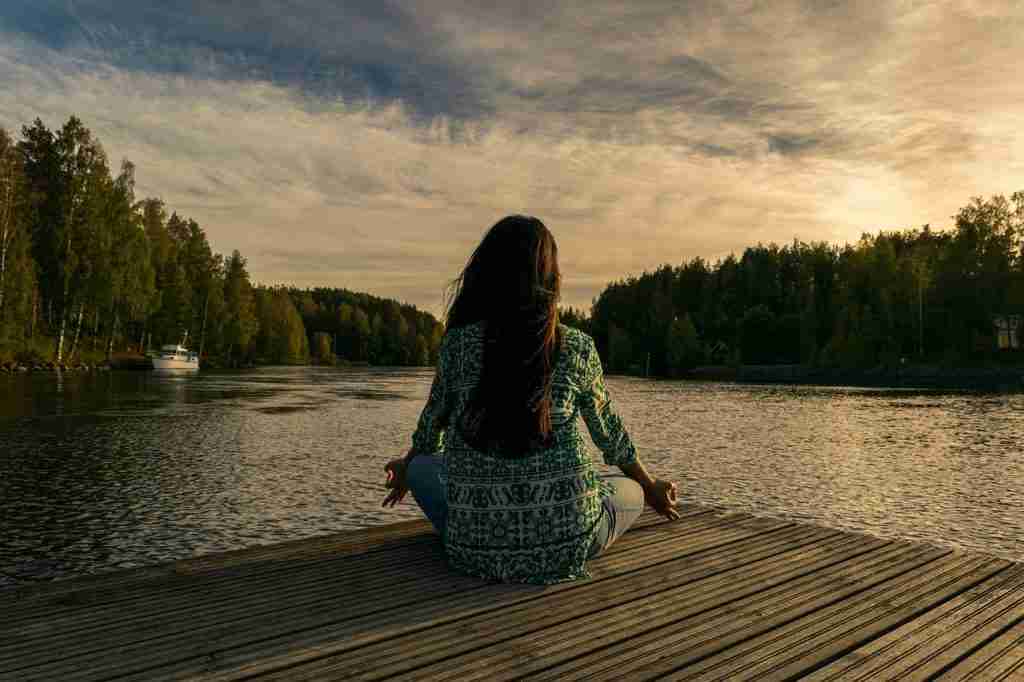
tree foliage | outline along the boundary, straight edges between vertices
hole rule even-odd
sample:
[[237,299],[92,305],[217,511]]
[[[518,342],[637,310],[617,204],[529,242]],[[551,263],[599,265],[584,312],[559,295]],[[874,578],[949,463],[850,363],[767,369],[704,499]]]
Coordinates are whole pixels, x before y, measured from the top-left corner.
[[254,340],[254,353],[260,362],[272,364],[307,364],[310,359],[309,343],[303,322],[291,298],[286,290],[281,288],[264,288],[256,291],[255,299],[256,319],[259,330]]
[[694,325],[688,313],[679,318],[675,318],[669,328],[666,343],[666,367],[669,375],[676,375],[691,369],[698,365],[703,359],[702,347]]
[[[244,256],[237,250],[226,258],[212,250],[205,231],[196,221],[171,210],[158,198],[135,199],[135,166],[124,160],[116,177],[111,174],[103,147],[79,119],[72,117],[57,131],[51,131],[38,119],[22,129],[22,140],[16,141],[0,127],[0,359],[28,354],[45,342],[52,343],[52,355],[35,360],[75,361],[85,352],[109,357],[115,350],[138,352],[187,339],[190,347],[199,351],[205,362],[233,365],[261,362],[290,364],[310,362],[310,347],[316,348],[318,360],[336,353],[344,359],[385,364],[425,364],[435,360],[443,328],[431,315],[395,301],[339,289],[294,290],[253,285]],[[317,331],[324,337],[311,344]]]
[[12,139],[5,130],[0,129],[0,344],[9,343],[26,335],[28,330],[24,328],[31,317],[35,299],[33,295],[36,288],[36,266],[32,257],[29,215],[30,208],[27,183],[25,177],[23,160]]
[[303,290],[292,288],[289,292],[311,338],[318,334],[325,334],[334,340],[333,354],[341,361],[385,365],[424,365],[435,363],[444,327],[433,316],[412,306],[393,300],[338,288],[316,288]]
[[608,366],[614,371],[641,371],[649,361],[652,373],[670,376],[689,363],[681,361],[684,317],[691,321],[702,352],[692,355],[713,363],[780,364],[805,363],[854,369],[870,369],[908,361],[971,363],[987,362],[1002,356],[1019,359],[1019,351],[997,348],[993,323],[998,319],[1019,321],[1024,314],[1024,191],[1010,197],[974,198],[956,214],[951,230],[913,229],[865,234],[856,244],[839,247],[822,242],[758,245],[710,264],[700,258],[610,283],[593,302],[590,318],[574,321],[591,332]]
[[[19,141],[0,128],[0,355],[7,357],[51,344],[50,359],[65,360],[90,352],[138,351],[187,338],[205,359],[232,364],[257,362],[306,363],[313,348],[315,358],[391,365],[435,363],[444,328],[433,316],[410,305],[341,288],[266,288],[252,284],[245,259],[237,250],[226,258],[212,250],[205,231],[196,221],[168,209],[160,199],[135,197],[135,167],[125,160],[113,176],[103,146],[75,116],[56,132],[37,120],[22,129]],[[851,368],[875,368],[910,359],[959,363],[987,362],[1013,352],[998,349],[995,322],[1019,324],[1024,310],[1024,191],[1007,197],[975,198],[957,212],[950,230],[914,229],[866,234],[855,244],[840,247],[822,242],[758,245],[711,263],[698,258],[610,283],[594,301],[589,316],[571,308],[561,310],[561,321],[592,334],[611,371],[674,375],[700,362],[805,363]]]

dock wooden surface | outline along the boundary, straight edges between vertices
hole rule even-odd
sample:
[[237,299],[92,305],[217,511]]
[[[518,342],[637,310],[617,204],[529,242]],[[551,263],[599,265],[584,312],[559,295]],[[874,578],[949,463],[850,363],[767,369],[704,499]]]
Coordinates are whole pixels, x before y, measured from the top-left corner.
[[0,680],[198,679],[325,680],[335,679],[544,680],[598,679],[737,680],[1024,680],[1024,565],[997,558],[693,506],[677,522],[665,523],[649,513],[604,556],[592,562],[592,579],[546,587],[490,584],[449,572],[438,540],[425,522],[410,522],[176,562],[165,565],[0,591]]

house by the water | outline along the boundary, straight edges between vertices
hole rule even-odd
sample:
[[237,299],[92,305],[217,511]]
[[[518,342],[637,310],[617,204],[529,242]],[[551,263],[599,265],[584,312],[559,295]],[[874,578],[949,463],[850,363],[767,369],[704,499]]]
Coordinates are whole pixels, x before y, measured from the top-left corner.
[[1002,315],[994,318],[997,348],[1000,350],[1019,350],[1021,347],[1021,342],[1022,320],[1024,320],[1024,316],[1020,315]]

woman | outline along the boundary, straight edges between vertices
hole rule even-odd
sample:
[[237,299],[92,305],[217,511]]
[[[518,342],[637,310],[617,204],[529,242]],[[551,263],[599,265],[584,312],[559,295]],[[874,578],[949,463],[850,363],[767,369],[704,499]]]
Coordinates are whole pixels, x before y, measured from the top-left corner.
[[[560,279],[555,241],[540,219],[509,215],[490,229],[453,285],[435,377],[407,456],[386,464],[388,494],[383,504],[394,507],[409,491],[443,538],[450,563],[458,570],[495,581],[546,584],[586,577],[585,562],[609,547],[641,513],[645,501],[668,519],[676,519],[676,484],[652,478],[644,468],[619,417],[611,408],[599,357],[591,337],[557,322]],[[576,425],[581,414],[606,463],[618,466],[626,475],[599,477]]]

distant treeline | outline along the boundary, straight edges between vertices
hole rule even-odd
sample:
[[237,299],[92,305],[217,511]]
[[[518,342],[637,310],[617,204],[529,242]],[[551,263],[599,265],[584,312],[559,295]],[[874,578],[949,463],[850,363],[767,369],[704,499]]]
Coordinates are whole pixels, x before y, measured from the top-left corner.
[[[211,364],[338,362],[420,365],[434,362],[444,327],[430,314],[401,303],[343,289],[299,289],[253,286],[239,251],[227,257],[213,253],[200,225],[171,211],[157,198],[135,198],[134,166],[126,160],[114,177],[99,141],[73,116],[56,132],[37,119],[16,142],[0,127],[0,359],[73,361],[83,355],[95,357],[179,342],[187,330],[190,345]],[[805,364],[863,370],[909,362],[977,364],[1005,358],[1019,362],[1020,320],[1024,310],[1024,191],[1007,198],[974,199],[957,213],[953,230],[915,229],[866,235],[856,244],[841,247],[822,243],[756,246],[710,264],[699,258],[610,284],[595,300],[589,316],[572,308],[561,311],[563,321],[592,333],[610,371],[674,375],[700,364]]]
[[591,332],[610,371],[675,375],[701,364],[802,364],[849,369],[893,367],[905,362],[974,366],[1000,360],[1020,362],[1021,316],[1024,312],[1024,191],[1009,198],[973,199],[956,214],[954,229],[940,232],[929,227],[864,235],[856,245],[796,242],[787,246],[759,245],[711,264],[699,258],[610,284],[594,301],[589,319],[578,311],[566,311],[562,320]]
[[342,289],[316,288],[312,290],[290,290],[307,330],[311,330],[311,344],[314,360],[320,362],[332,362],[336,359],[380,365],[421,365],[434,364],[445,328],[432,315],[397,301]]
[[228,258],[213,252],[199,223],[169,211],[159,198],[136,199],[133,164],[125,160],[114,177],[101,143],[73,116],[58,131],[51,131],[39,120],[22,128],[22,138],[16,141],[0,127],[0,360],[75,362],[83,356],[95,361],[116,351],[139,351],[181,341],[187,331],[189,345],[211,364],[285,363],[334,362],[339,358],[389,364],[425,364],[436,355],[440,326],[432,316],[396,302],[341,290],[300,290],[252,286],[244,257],[236,250]]

